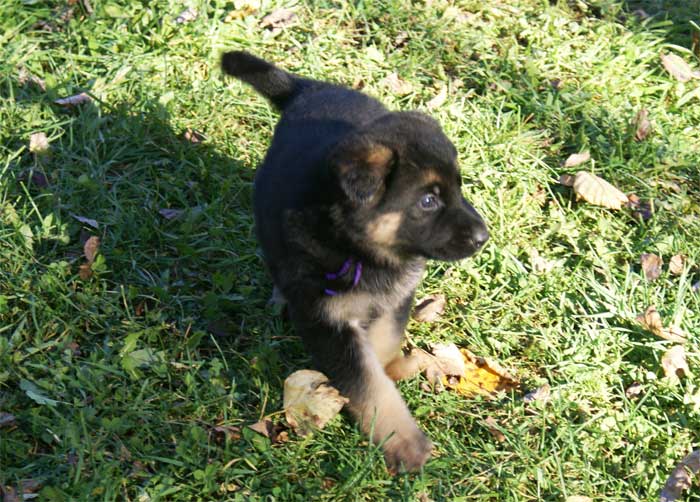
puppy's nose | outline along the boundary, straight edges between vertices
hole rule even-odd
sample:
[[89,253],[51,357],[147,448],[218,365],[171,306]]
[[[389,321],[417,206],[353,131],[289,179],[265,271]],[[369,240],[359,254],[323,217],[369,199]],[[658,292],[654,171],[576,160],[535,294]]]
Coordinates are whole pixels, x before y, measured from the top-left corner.
[[489,233],[486,227],[482,225],[474,231],[471,237],[471,241],[473,242],[475,248],[479,249],[488,241],[489,237]]

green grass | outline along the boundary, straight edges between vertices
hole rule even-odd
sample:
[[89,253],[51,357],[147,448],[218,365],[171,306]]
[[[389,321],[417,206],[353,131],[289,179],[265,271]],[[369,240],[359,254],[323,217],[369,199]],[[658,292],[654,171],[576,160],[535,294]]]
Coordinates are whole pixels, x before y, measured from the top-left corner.
[[[276,35],[259,27],[260,17],[283,5],[265,0],[256,13],[224,23],[233,2],[193,2],[200,14],[192,23],[176,24],[176,17],[188,4],[165,0],[150,2],[94,2],[91,16],[78,1],[68,22],[60,20],[64,2],[0,0],[0,367],[0,410],[17,418],[0,429],[0,485],[15,486],[27,478],[41,481],[41,500],[418,500],[423,494],[433,500],[562,501],[575,494],[608,501],[655,500],[673,466],[700,441],[700,379],[690,376],[674,387],[664,378],[659,359],[670,346],[635,324],[634,317],[651,304],[688,333],[687,353],[691,371],[700,375],[700,295],[691,287],[700,280],[700,117],[699,80],[679,84],[661,67],[659,52],[675,52],[698,70],[700,62],[691,50],[691,33],[700,22],[700,1],[539,1],[332,2],[325,0],[293,4],[299,19]],[[435,456],[419,475],[388,476],[379,449],[368,444],[346,415],[315,435],[275,445],[243,426],[280,410],[283,378],[310,363],[297,336],[266,302],[271,292],[254,236],[251,203],[253,171],[263,156],[277,117],[264,101],[239,83],[223,78],[216,64],[223,49],[247,49],[304,75],[363,86],[395,109],[421,108],[447,84],[448,100],[433,112],[457,146],[468,196],[489,222],[493,240],[477,258],[455,264],[431,263],[419,294],[443,292],[449,300],[443,320],[431,325],[411,323],[408,333],[416,346],[449,340],[510,367],[523,381],[521,390],[492,401],[423,391],[421,376],[400,384],[401,391],[435,444]],[[568,154],[586,149],[595,160],[585,166],[627,192],[655,202],[654,218],[639,223],[625,210],[616,212],[579,202],[556,181]],[[688,266],[680,277],[664,273],[655,283],[643,279],[638,258],[645,252],[688,255]],[[91,279],[78,277],[83,241],[97,234],[103,243]],[[654,132],[646,141],[635,142],[631,121],[639,108],[648,108]],[[521,396],[546,382],[552,386],[551,402],[526,405]],[[44,131],[51,142],[50,157],[29,153],[29,136]],[[85,90],[93,103],[65,110],[51,101]],[[547,274],[533,274],[529,256],[533,249],[559,265]],[[413,86],[408,94],[396,97],[382,82],[393,71]],[[495,417],[507,439],[498,443],[483,420]],[[20,68],[46,81],[46,90],[20,80]],[[635,381],[643,384],[643,396],[628,400],[624,390]],[[241,426],[241,436],[222,437],[215,425]],[[183,137],[188,127],[204,134],[204,141],[195,145]],[[185,210],[170,221],[158,213],[163,208]],[[96,219],[98,230],[78,222],[72,214]],[[630,13],[640,7],[653,17],[643,22]],[[687,500],[700,500],[697,484]]]

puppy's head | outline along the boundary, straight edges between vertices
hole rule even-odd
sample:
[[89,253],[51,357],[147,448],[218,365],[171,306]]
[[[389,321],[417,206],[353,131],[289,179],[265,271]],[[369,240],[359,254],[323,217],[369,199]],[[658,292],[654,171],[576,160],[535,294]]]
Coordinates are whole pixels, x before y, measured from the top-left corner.
[[443,260],[458,260],[476,253],[488,239],[488,231],[482,218],[461,194],[461,177],[456,162],[457,152],[436,121],[423,114],[415,112],[399,112],[385,115],[360,131],[353,132],[336,146],[330,157],[331,168],[340,190],[341,203],[336,222],[351,240],[368,252],[387,261],[398,262],[415,257],[422,257]]

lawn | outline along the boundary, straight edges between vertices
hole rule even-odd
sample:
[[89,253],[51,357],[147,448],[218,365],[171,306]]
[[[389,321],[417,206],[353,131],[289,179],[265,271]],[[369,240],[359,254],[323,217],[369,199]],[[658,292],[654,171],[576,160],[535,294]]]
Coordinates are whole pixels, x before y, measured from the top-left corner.
[[[127,2],[0,0],[0,482],[8,502],[38,495],[38,500],[249,500],[564,501],[578,495],[606,501],[655,501],[674,466],[700,442],[700,370],[700,78],[681,82],[664,68],[660,55],[673,54],[700,70],[700,0],[532,0],[320,1],[279,3],[273,0]],[[417,296],[444,293],[448,303],[441,318],[431,323],[410,322],[408,332],[413,346],[449,341],[497,361],[520,379],[520,388],[490,398],[431,391],[423,375],[400,383],[401,392],[435,445],[434,455],[420,474],[389,476],[380,449],[368,443],[347,415],[341,414],[322,430],[304,438],[289,430],[287,441],[276,443],[246,427],[267,416],[282,424],[282,382],[292,371],[310,366],[301,342],[279,311],[268,303],[272,288],[256,244],[251,206],[254,172],[268,145],[278,115],[262,98],[218,70],[220,53],[243,48],[303,75],[348,84],[378,97],[393,109],[428,109],[457,146],[467,196],[488,221],[492,239],[478,256],[455,264],[431,263]],[[576,198],[559,176],[587,169],[651,206],[649,211],[600,207]],[[675,343],[656,336],[634,319],[653,304],[667,326],[682,328],[690,373],[676,379],[665,376],[661,359]],[[647,277],[639,261],[645,252],[664,259],[659,277]],[[639,110],[647,109],[651,133],[635,140]],[[550,398],[528,403],[523,396],[548,383]],[[589,151],[591,159],[576,167],[563,166],[569,155]],[[294,12],[275,23],[264,17],[282,7]],[[54,102],[84,92],[88,97],[74,106]],[[29,143],[34,134],[44,132],[49,146]],[[700,500],[698,480],[683,500]],[[668,266],[675,255],[685,256],[674,274]]]

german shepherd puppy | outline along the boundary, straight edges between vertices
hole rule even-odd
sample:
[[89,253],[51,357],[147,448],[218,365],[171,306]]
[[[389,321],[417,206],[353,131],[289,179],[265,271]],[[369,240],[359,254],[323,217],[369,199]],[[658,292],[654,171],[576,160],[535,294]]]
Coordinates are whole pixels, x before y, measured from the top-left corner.
[[473,207],[462,197],[456,150],[435,120],[419,112],[391,112],[375,99],[346,87],[298,77],[250,54],[236,51],[222,55],[223,71],[251,85],[282,112],[270,148],[256,174],[254,196],[256,231],[277,293],[286,298],[290,318],[317,366],[349,400],[348,408],[376,444],[382,442],[389,470],[419,470],[430,456],[432,444],[416,424],[393,382],[416,371],[415,362],[402,355],[401,346],[416,287],[424,272],[426,259],[458,260],[476,253],[489,238],[485,223]]

